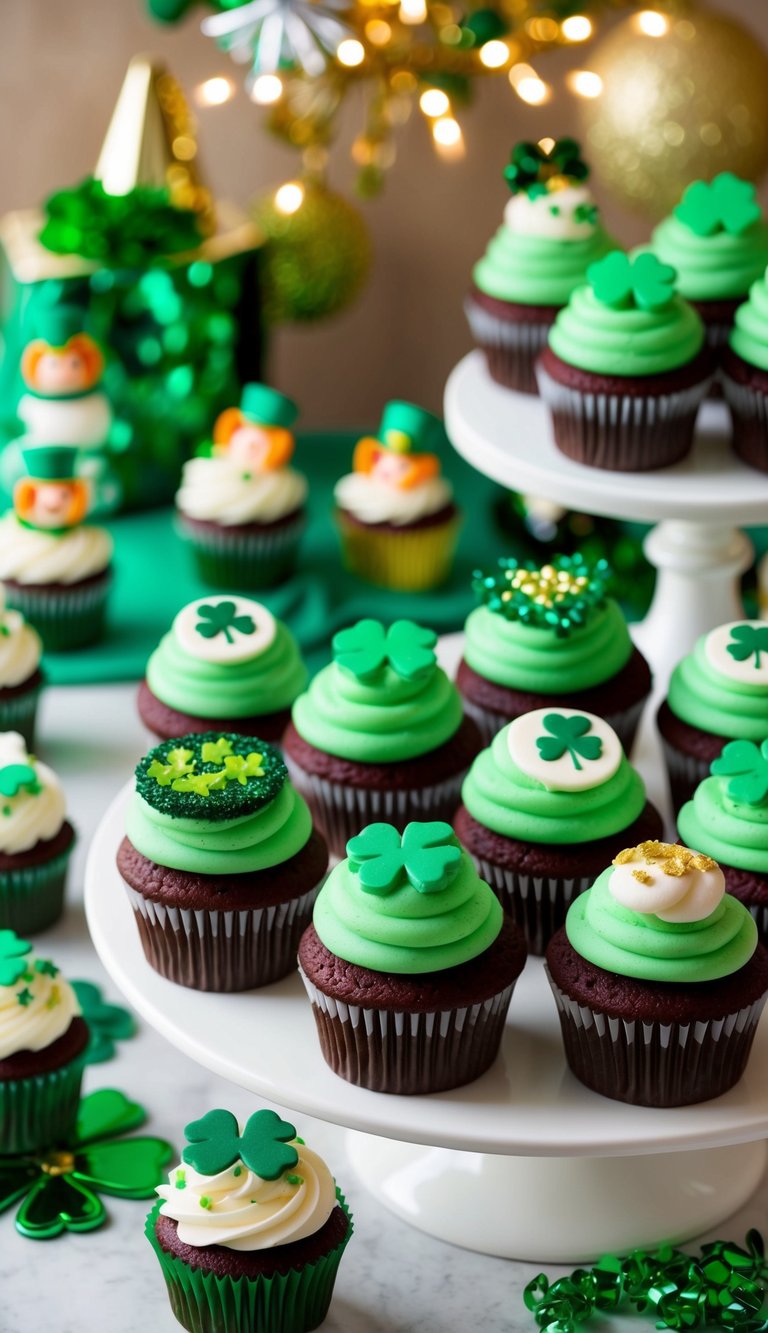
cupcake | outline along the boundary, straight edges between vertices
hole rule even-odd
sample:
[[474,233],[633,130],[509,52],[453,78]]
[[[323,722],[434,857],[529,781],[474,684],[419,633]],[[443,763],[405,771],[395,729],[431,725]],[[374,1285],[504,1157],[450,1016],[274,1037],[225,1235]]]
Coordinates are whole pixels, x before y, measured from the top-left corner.
[[722,385],[732,421],[732,448],[745,463],[763,472],[768,472],[768,274],[763,274],[751,287],[749,297],[736,311],[734,327],[722,359]]
[[339,1264],[353,1230],[351,1213],[325,1162],[273,1110],[259,1109],[241,1126],[231,1112],[219,1108],[186,1126],[182,1164],[170,1171],[168,1184],[156,1188],[160,1198],[147,1217],[146,1235],[160,1263],[174,1316],[191,1333],[307,1333],[323,1322],[328,1311]]
[[40,634],[46,651],[64,651],[88,646],[102,637],[111,575],[112,540],[106,530],[83,523],[89,500],[89,483],[75,475],[77,450],[74,446],[29,446],[21,452],[29,475],[17,482],[14,492],[14,509],[0,519],[0,574],[9,608],[20,611]]
[[309,806],[334,855],[343,856],[347,842],[363,825],[380,816],[402,830],[414,818],[450,819],[458,803],[462,779],[481,745],[477,727],[463,712],[459,693],[437,664],[434,649],[436,634],[409,621],[397,621],[387,629],[377,620],[363,620],[333,637],[333,662],[318,673],[293,706],[292,719],[282,742],[290,776]]
[[[727,742],[719,757],[712,762],[709,776],[698,785],[691,800],[681,808],[678,818],[678,831],[685,843],[717,859],[724,874],[727,891],[747,907],[756,921],[761,942],[768,943],[768,739],[759,744],[742,740]],[[764,727],[768,733],[768,719]]]
[[467,618],[464,653],[456,678],[466,711],[477,723],[486,746],[506,723],[526,713],[567,703],[569,707],[601,717],[616,731],[624,751],[630,753],[644,704],[651,690],[651,674],[647,662],[631,640],[621,608],[606,594],[611,575],[605,560],[590,565],[579,556],[555,556],[550,563],[539,568],[532,562],[502,557],[494,570],[475,572],[473,588],[480,604]]
[[278,741],[290,718],[290,707],[307,682],[308,673],[292,634],[264,605],[235,594],[213,594],[184,606],[150,657],[138,695],[139,714],[149,731],[164,741],[193,731],[214,730],[259,736],[270,741]]
[[726,347],[737,306],[745,299],[752,283],[763,276],[768,260],[768,226],[762,217],[754,184],[725,171],[708,182],[700,180],[689,185],[672,213],[653,230],[651,247],[661,261],[676,268],[678,292],[695,307],[703,321],[708,346],[719,355]]
[[569,708],[530,712],[511,722],[475,760],[462,786],[462,803],[452,821],[459,840],[473,858],[480,874],[495,890],[505,910],[525,932],[529,952],[542,954],[552,934],[559,929],[574,898],[589,887],[606,864],[629,843],[661,838],[664,824],[658,811],[647,802],[641,777],[628,763],[615,732],[601,718]]
[[126,885],[147,960],[154,969],[172,981],[199,990],[238,991],[266,985],[286,975],[295,965],[297,942],[311,917],[312,903],[329,864],[325,842],[313,829],[309,810],[290,784],[279,752],[260,740],[231,733],[206,732],[164,742],[141,759],[116,864]]
[[40,664],[42,645],[39,635],[24,619],[20,612],[6,609],[4,593],[0,585],[0,731],[19,731],[29,749],[34,748],[37,707],[44,679]]
[[622,851],[588,891],[575,899],[564,925],[547,947],[546,966],[559,1014],[567,1062],[578,1080],[605,1096],[637,1105],[663,1107],[704,1102],[727,1092],[742,1076],[768,989],[768,951],[758,943],[756,925],[746,908],[725,892],[724,874],[713,859],[682,846],[650,842]]
[[89,1031],[72,988],[52,962],[34,956],[31,945],[8,928],[0,930],[0,1154],[7,1156],[29,1153],[67,1139],[76,1122]]
[[670,466],[690,451],[696,414],[711,382],[713,358],[706,346],[701,316],[675,291],[675,270],[647,252],[631,258],[616,250],[589,267],[587,284],[576,289],[566,307],[557,316],[537,366],[538,390],[551,411],[555,445],[567,457],[586,465],[614,471],[644,471]]
[[293,571],[305,522],[306,478],[288,465],[296,446],[291,429],[299,410],[291,399],[264,384],[250,383],[243,388],[240,406],[226,409],[215,422],[212,442],[202,445],[196,457],[184,464],[181,485],[176,497],[178,533],[190,544],[199,577],[214,587],[253,589],[270,587],[286,579]]
[[675,811],[691,799],[697,786],[709,776],[711,762],[718,757],[728,740],[748,740],[761,744],[766,734],[768,714],[768,627],[765,622],[744,620],[723,625],[700,637],[693,650],[675,668],[670,679],[667,695],[657,714],[657,725],[661,735]]
[[446,822],[409,823],[403,832],[387,823],[372,823],[347,843],[347,858],[333,869],[315,904],[313,923],[304,933],[299,948],[300,973],[311,1002],[323,1056],[334,1072],[348,1081],[381,1093],[424,1094],[460,1086],[480,1077],[496,1058],[514,985],[525,964],[526,951],[522,932],[508,919],[488,885],[483,882]]
[[441,475],[438,454],[420,450],[439,447],[443,437],[442,423],[430,413],[410,403],[393,401],[385,405],[378,436],[358,440],[353,457],[353,471],[341,478],[335,489],[336,520],[341,536],[343,558],[347,569],[372,583],[398,591],[426,591],[445,581],[450,571],[461,522],[451,486]]
[[23,738],[18,732],[0,733],[0,927],[31,935],[55,923],[62,914],[68,864],[75,842],[74,829],[66,818],[65,799],[60,783],[52,770],[28,753]]
[[515,146],[504,175],[512,195],[504,210],[504,220],[472,274],[472,287],[464,307],[473,337],[485,355],[491,378],[511,389],[529,393],[537,393],[534,365],[558,311],[565,305],[574,289],[584,283],[588,266],[614,247],[600,223],[596,206],[585,182],[590,172],[580,155],[580,147],[572,138],[556,141],[548,151],[535,143],[523,142]]

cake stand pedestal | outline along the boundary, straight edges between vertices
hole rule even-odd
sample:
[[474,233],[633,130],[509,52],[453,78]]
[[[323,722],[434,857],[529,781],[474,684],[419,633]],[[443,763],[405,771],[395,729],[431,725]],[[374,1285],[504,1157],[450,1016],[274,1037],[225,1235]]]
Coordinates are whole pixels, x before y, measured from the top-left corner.
[[645,539],[645,554],[658,571],[654,599],[646,619],[636,627],[635,640],[654,668],[656,691],[663,694],[671,670],[703,632],[744,615],[737,579],[752,560],[752,545],[737,525],[768,522],[768,477],[742,464],[730,450],[728,412],[723,402],[706,402],[701,410],[693,450],[685,460],[667,469],[645,473],[617,473],[586,467],[567,458],[554,445],[549,414],[540,398],[507,390],[490,379],[482,353],[473,351],[450,373],[445,392],[445,425],[454,447],[473,467],[508,488],[538,496],[590,514],[657,524]]

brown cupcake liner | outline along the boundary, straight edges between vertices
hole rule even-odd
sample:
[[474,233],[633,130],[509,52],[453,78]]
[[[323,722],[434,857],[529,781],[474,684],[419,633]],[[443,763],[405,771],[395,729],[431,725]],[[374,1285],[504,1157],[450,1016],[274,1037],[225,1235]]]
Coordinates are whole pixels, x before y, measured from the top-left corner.
[[669,1107],[703,1102],[721,1096],[737,1082],[744,1072],[766,995],[746,1007],[715,1020],[661,1023],[617,1018],[578,1003],[559,988],[545,968],[557,1005],[567,1062],[574,1075],[590,1089],[612,1099],[648,1107]]
[[42,677],[38,673],[37,682],[26,689],[17,693],[10,689],[0,692],[0,731],[16,731],[22,735],[28,752],[35,751],[35,729],[38,704],[43,682]]
[[539,392],[534,368],[537,359],[547,342],[548,334],[554,320],[554,311],[544,320],[518,322],[495,315],[468,297],[464,308],[473,338],[484,354],[491,379],[507,388],[534,395]]
[[399,1095],[419,1095],[447,1090],[475,1080],[490,1067],[498,1053],[515,982],[482,1003],[436,1012],[402,1012],[368,1008],[344,1003],[318,989],[299,965],[299,972],[311,1003],[324,1059],[334,1072],[347,1081],[371,1090]]
[[672,803],[676,816],[684,804],[692,799],[697,787],[710,773],[710,761],[687,755],[670,744],[662,735],[662,747],[669,780]]
[[[613,714],[601,714],[604,721],[610,725],[617,734],[626,754],[629,755],[634,743],[646,700],[643,698],[626,709]],[[476,723],[481,734],[484,748],[490,745],[499,731],[513,719],[513,715],[503,715],[488,709],[462,694],[462,699],[465,713]],[[552,696],[551,705],[554,710],[563,702],[570,702],[568,695]]]
[[731,443],[734,452],[748,465],[762,472],[768,472],[768,398],[760,389],[749,383],[739,383],[724,370],[721,375],[723,392],[730,411],[733,427]]
[[536,370],[539,392],[551,412],[556,447],[566,456],[585,465],[612,471],[646,471],[670,466],[685,457],[692,447],[694,426],[699,407],[708,392],[711,375],[692,385],[667,392],[654,392],[651,385],[647,396],[617,392],[589,392],[558,382],[539,361]]
[[564,924],[567,911],[576,897],[592,886],[595,877],[585,876],[568,878],[520,874],[469,852],[479,873],[495,892],[505,911],[524,932],[529,954],[543,955],[550,938]]
[[295,967],[298,944],[304,930],[311,921],[313,907],[320,883],[303,895],[272,906],[247,910],[195,910],[166,905],[139,893],[123,881],[133,908],[145,956],[154,970],[177,984],[204,991],[233,992],[266,986],[288,974]]

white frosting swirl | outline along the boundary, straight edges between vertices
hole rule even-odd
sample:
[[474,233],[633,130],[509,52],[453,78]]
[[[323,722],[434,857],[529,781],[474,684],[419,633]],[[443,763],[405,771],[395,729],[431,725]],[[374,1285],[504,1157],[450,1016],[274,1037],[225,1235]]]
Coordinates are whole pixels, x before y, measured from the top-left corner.
[[516,235],[529,235],[557,240],[584,240],[592,236],[597,223],[582,218],[578,220],[575,216],[576,209],[584,205],[592,208],[594,201],[589,189],[583,185],[574,185],[531,198],[523,191],[512,196],[507,202],[504,212],[504,222],[509,231]]
[[211,521],[227,526],[258,522],[267,523],[279,520],[302,506],[308,491],[307,479],[302,474],[288,467],[266,472],[249,471],[226,456],[193,458],[184,465],[181,486],[175,499],[179,510],[190,518]]
[[0,579],[11,579],[21,584],[34,585],[51,583],[72,584],[103,572],[110,563],[113,547],[112,539],[106,530],[98,527],[81,525],[59,535],[27,527],[19,521],[14,513],[9,511],[0,520]]
[[29,765],[34,771],[39,787],[38,792],[31,792],[23,786],[13,797],[0,794],[0,853],[14,855],[26,851],[35,846],[38,841],[49,840],[57,835],[65,820],[66,814],[65,797],[59,780],[50,768],[36,759],[30,759],[21,735],[14,732],[0,733],[0,770],[8,765]]
[[[678,923],[702,921],[709,917],[719,904],[725,892],[724,875],[719,866],[709,858],[683,847],[667,844],[646,844],[622,854],[620,863],[614,863],[608,885],[610,894],[618,903],[634,912],[656,916],[664,921]],[[646,847],[652,849],[649,855],[644,854]]]
[[[213,1176],[202,1175],[190,1166],[182,1165],[169,1172],[169,1184],[157,1187],[157,1193],[165,1200],[159,1212],[178,1222],[178,1236],[183,1243],[198,1247],[218,1244],[239,1251],[264,1250],[298,1241],[314,1234],[322,1228],[336,1204],[335,1184],[328,1167],[316,1153],[294,1139],[293,1144],[299,1155],[298,1164],[272,1182],[262,1179],[241,1162]],[[300,1183],[290,1183],[289,1177],[300,1177]]]
[[0,609],[0,689],[14,687],[29,679],[38,669],[42,653],[42,643],[36,631],[26,623],[20,611]]
[[26,969],[16,982],[8,986],[0,986],[0,1061],[22,1051],[40,1051],[51,1045],[67,1031],[73,1019],[82,1012],[72,987],[60,974],[50,975],[49,971],[39,972],[35,955],[30,952],[25,959]]
[[354,472],[341,477],[335,488],[335,500],[339,507],[349,512],[361,522],[372,524],[386,522],[399,526],[412,523],[437,512],[452,502],[453,493],[451,485],[440,475],[410,488],[401,488],[387,485],[372,475],[361,472]]
[[20,441],[25,446],[51,443],[76,445],[82,448],[91,448],[103,444],[109,434],[112,417],[109,401],[103,393],[96,392],[63,399],[47,399],[25,394],[20,400],[16,410],[18,416],[26,426],[27,435]]

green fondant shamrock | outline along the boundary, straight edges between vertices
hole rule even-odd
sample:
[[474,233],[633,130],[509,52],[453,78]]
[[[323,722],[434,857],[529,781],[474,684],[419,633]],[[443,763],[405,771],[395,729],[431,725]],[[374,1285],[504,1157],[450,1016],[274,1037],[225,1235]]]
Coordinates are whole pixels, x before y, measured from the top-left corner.
[[753,183],[741,179],[729,172],[724,172],[715,177],[711,182],[697,181],[688,186],[680,202],[674,210],[675,217],[696,234],[705,237],[724,231],[732,235],[744,234],[760,217],[760,209],[755,197],[756,191]]
[[232,745],[230,740],[225,737],[221,737],[214,742],[204,742],[201,749],[201,758],[203,763],[222,763],[226,757],[232,754]]
[[597,736],[588,736],[592,724],[589,718],[577,715],[568,717],[557,713],[550,713],[543,718],[543,726],[550,735],[536,738],[536,743],[541,759],[548,762],[558,760],[569,753],[575,769],[581,771],[582,767],[578,756],[591,762],[599,758],[602,752],[602,740]]
[[754,655],[754,668],[759,669],[761,665],[761,653],[768,653],[768,625],[762,627],[746,624],[734,626],[726,651],[737,661],[742,662],[747,661]]
[[762,806],[768,798],[768,739],[759,746],[751,741],[740,740],[727,743],[721,754],[710,766],[710,772],[717,777],[727,777],[726,793],[734,801],[752,806]]
[[225,782],[236,781],[245,786],[250,777],[260,777],[264,776],[263,758],[262,754],[257,752],[249,752],[247,756],[235,755],[226,757],[224,763]]
[[147,771],[148,776],[154,778],[160,786],[166,786],[174,784],[175,780],[194,771],[195,763],[193,751],[182,748],[174,748],[167,753],[166,764],[157,759],[153,760]]
[[32,992],[26,986],[21,990],[16,993],[16,998],[19,1005],[23,1007],[28,1007],[33,1001],[34,997]]
[[41,785],[34,769],[29,764],[19,763],[11,763],[0,768],[0,795],[7,798],[15,797],[23,788],[31,795],[39,794],[41,790]]
[[668,305],[674,294],[676,270],[670,266],[662,263],[653,253],[645,252],[633,258],[616,249],[600,260],[590,265],[587,271],[587,276],[596,297],[601,303],[615,309],[635,307],[647,311],[658,311]]
[[58,976],[59,970],[52,961],[43,959],[36,959],[34,965],[34,969],[38,974],[54,977]]
[[403,679],[410,680],[432,669],[437,661],[433,650],[437,636],[433,631],[407,620],[397,620],[386,631],[381,621],[365,618],[353,626],[337,633],[331,641],[336,664],[361,680],[367,680],[388,664]]
[[509,164],[504,171],[505,179],[513,195],[524,190],[532,199],[547,192],[546,180],[554,176],[561,176],[580,181],[586,180],[589,174],[589,168],[582,158],[580,146],[576,140],[567,137],[555,141],[549,152],[533,141],[522,141],[513,148]]
[[15,932],[9,929],[2,929],[0,933],[0,986],[12,986],[26,973],[28,965],[26,956],[31,952],[32,946],[29,942],[18,937]]
[[246,614],[237,614],[236,602],[226,600],[213,604],[199,606],[198,611],[200,619],[195,626],[196,632],[206,639],[212,639],[223,633],[227,643],[231,644],[235,642],[234,632],[246,636],[255,633],[256,626],[251,616]]
[[90,1038],[86,1053],[86,1063],[100,1063],[111,1059],[115,1053],[115,1042],[132,1036],[137,1028],[130,1012],[124,1008],[104,1001],[100,988],[92,982],[74,979],[71,983],[89,1030]]
[[288,1142],[297,1136],[294,1126],[282,1120],[275,1111],[264,1109],[250,1115],[241,1136],[235,1116],[227,1110],[217,1109],[209,1112],[200,1119],[187,1125],[184,1132],[189,1144],[182,1150],[182,1160],[203,1175],[213,1176],[242,1160],[249,1169],[264,1180],[275,1180],[298,1163],[299,1157],[297,1149]]
[[418,892],[427,893],[443,890],[458,871],[462,853],[450,825],[442,821],[411,822],[402,834],[390,824],[376,823],[369,825],[347,843],[346,849],[350,868],[357,875],[362,889],[366,892],[384,896],[401,886],[405,878]]
[[155,1137],[121,1138],[125,1133],[138,1127],[147,1118],[144,1109],[114,1089],[102,1089],[81,1100],[76,1130],[69,1141],[44,1152],[0,1158],[0,1213],[20,1202],[14,1223],[21,1236],[33,1239],[53,1239],[65,1231],[84,1232],[100,1227],[106,1219],[106,1212],[97,1191],[127,1199],[151,1198],[163,1178],[163,1169],[174,1155],[170,1143]]
[[593,225],[597,222],[598,212],[597,206],[593,203],[581,202],[575,207],[573,215],[574,219],[577,223],[588,223]]

